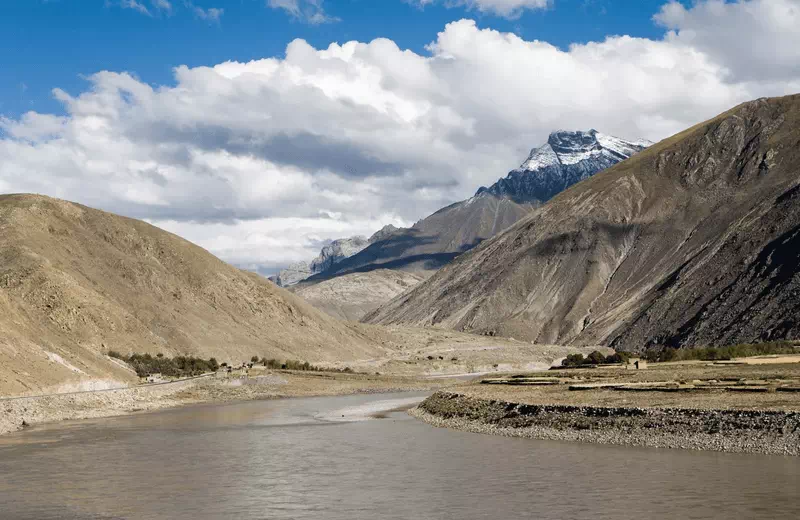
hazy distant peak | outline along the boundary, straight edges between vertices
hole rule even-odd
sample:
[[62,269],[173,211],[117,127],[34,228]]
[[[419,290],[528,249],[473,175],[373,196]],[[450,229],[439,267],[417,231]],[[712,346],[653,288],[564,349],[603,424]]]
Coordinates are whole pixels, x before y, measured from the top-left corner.
[[375,233],[369,238],[369,242],[372,243],[378,242],[388,237],[394,233],[399,229],[395,225],[388,224]]
[[338,239],[323,247],[317,257],[310,262],[301,261],[291,265],[272,278],[275,283],[283,287],[292,286],[314,275],[325,271],[337,263],[356,254],[367,247],[372,242],[363,236],[356,236],[348,238]]

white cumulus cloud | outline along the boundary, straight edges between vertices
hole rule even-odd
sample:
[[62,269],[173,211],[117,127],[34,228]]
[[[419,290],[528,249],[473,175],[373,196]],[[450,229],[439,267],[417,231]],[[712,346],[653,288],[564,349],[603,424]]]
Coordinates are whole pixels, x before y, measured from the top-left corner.
[[800,75],[800,0],[741,0],[734,2],[712,0],[696,3],[688,9],[675,0],[663,6],[653,19],[672,31],[666,37],[671,43],[684,45],[705,53],[717,63],[726,68],[735,80],[750,79],[756,81],[793,79]]

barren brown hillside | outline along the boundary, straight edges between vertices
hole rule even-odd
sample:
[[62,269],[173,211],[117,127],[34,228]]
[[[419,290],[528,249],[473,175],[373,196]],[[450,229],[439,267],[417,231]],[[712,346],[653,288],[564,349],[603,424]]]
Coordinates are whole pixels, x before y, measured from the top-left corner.
[[147,223],[110,214],[65,201],[34,195],[0,195],[0,388],[5,394],[32,391],[66,382],[98,378],[132,380],[132,373],[102,354],[109,351],[196,355],[238,362],[255,355],[316,361],[340,361],[377,357],[383,352],[374,342],[257,275],[231,267],[199,247]]
[[545,343],[604,344],[631,350],[664,345],[686,346],[800,337],[800,185],[800,95],[748,102],[664,141],[627,160],[568,189],[500,235],[464,255],[415,288],[365,318],[369,323],[425,325],[507,336]]
[[423,278],[417,274],[401,271],[378,269],[373,271],[354,273],[337,277],[314,284],[301,284],[293,291],[298,295],[318,309],[322,310],[333,317],[343,320],[358,321],[366,314],[372,311],[393,298],[418,284]]

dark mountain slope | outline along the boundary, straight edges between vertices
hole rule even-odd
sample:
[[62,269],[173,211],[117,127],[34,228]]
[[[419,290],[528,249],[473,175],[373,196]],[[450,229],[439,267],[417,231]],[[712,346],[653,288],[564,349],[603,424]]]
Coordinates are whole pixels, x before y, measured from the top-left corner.
[[330,269],[308,281],[312,282],[352,272],[370,271],[379,268],[398,269],[429,274],[451,261],[457,256],[512,225],[535,208],[570,186],[630,157],[652,143],[643,140],[629,141],[591,131],[554,131],[544,145],[533,149],[524,163],[488,188],[483,187],[470,199],[453,204],[440,210],[407,229],[400,229],[372,243],[369,247],[335,265]]
[[429,274],[449,262],[457,256],[504,229],[528,214],[532,206],[514,202],[508,199],[491,195],[482,195],[443,208],[409,228],[399,229],[356,254],[335,264],[332,268],[308,280],[312,282],[354,272],[365,272],[381,268],[394,269]]
[[364,319],[374,323],[410,323],[505,335],[538,342],[607,344],[634,350],[656,345],[683,346],[798,337],[800,330],[800,271],[798,267],[798,183],[800,179],[800,96],[751,101],[653,146],[630,159],[566,190],[510,229],[463,256],[414,289]]

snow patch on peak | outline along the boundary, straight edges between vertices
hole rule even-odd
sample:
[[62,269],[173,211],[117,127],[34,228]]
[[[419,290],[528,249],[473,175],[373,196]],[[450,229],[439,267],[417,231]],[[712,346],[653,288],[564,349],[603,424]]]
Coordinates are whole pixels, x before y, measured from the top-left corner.
[[534,148],[531,152],[528,158],[517,170],[520,171],[534,171],[549,166],[557,165],[560,161],[558,156],[551,145],[548,143],[538,148]]
[[597,141],[603,148],[627,158],[647,147],[654,143],[644,139],[629,141],[597,132],[596,137]]

